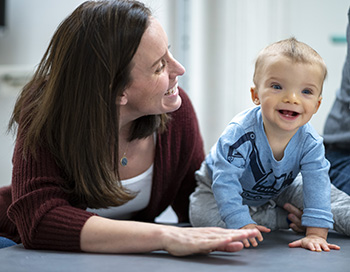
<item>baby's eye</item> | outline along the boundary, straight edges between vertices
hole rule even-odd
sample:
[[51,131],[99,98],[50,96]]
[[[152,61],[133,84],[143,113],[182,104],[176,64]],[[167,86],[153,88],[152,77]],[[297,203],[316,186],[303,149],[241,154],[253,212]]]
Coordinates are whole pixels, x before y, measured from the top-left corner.
[[282,87],[278,84],[273,84],[271,87],[274,89],[282,89]]
[[308,89],[304,89],[302,92],[304,94],[308,94],[306,95],[312,94],[312,91]]

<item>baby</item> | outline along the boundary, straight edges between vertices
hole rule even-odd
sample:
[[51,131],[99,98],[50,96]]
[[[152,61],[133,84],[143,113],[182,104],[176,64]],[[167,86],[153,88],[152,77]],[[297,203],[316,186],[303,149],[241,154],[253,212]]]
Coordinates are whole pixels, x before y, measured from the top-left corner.
[[[328,175],[329,163],[325,158],[323,140],[312,127],[309,121],[318,110],[321,103],[323,83],[327,73],[327,68],[323,60],[316,51],[304,43],[297,41],[294,37],[271,44],[261,51],[257,58],[253,80],[255,86],[250,90],[253,103],[257,106],[241,113],[234,117],[208,155],[203,163],[208,178],[212,180],[212,189],[221,218],[227,228],[257,228],[260,232],[257,240],[262,241],[261,232],[270,232],[269,228],[257,224],[251,217],[250,210],[264,205],[273,200],[279,203],[287,202],[282,193],[286,191],[300,172],[303,179],[303,190],[304,202],[302,224],[307,228],[305,237],[290,244],[291,247],[301,247],[316,251],[339,249],[338,246],[327,242],[328,229],[333,228],[333,215],[331,211],[331,183]],[[257,242],[255,238],[243,241],[247,248],[250,244],[256,246]]]

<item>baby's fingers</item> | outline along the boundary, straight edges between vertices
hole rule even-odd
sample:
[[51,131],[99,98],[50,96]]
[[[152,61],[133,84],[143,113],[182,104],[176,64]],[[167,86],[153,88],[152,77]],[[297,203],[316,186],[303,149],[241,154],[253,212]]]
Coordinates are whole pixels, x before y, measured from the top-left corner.
[[340,249],[340,247],[334,244],[322,243],[314,243],[310,242],[307,246],[306,248],[311,249],[309,250],[320,252],[324,251],[329,252],[331,249],[338,250]]
[[334,244],[322,243],[310,241],[303,240],[306,238],[302,239],[289,243],[289,247],[292,248],[300,247],[311,250],[312,251],[320,252],[325,251],[327,252],[331,250],[339,250],[340,248],[340,247]]
[[311,251],[322,252],[322,248],[326,251],[330,251],[327,245],[325,244],[321,246],[320,244],[314,244],[310,242],[310,244],[309,242],[306,248],[310,249]]
[[[322,251],[320,244],[311,242],[306,242],[301,239],[302,240],[298,240],[291,243],[289,245],[290,248],[294,248],[299,247],[307,249],[311,251],[318,251],[316,252]],[[329,249],[328,250],[329,252]]]
[[299,240],[289,243],[289,247],[292,248],[301,247],[302,243],[301,240]]
[[333,244],[328,244],[329,249],[334,250],[340,250],[340,246]]
[[246,248],[250,247],[250,243],[248,239],[244,239],[243,241],[242,239],[242,242],[245,248]]
[[[251,244],[253,247],[257,247],[258,246],[258,242],[257,242],[256,238],[248,238],[250,239],[245,239],[242,241],[244,245],[244,247],[248,248]],[[259,239],[258,237],[259,241],[262,241]]]
[[[268,233],[272,230],[264,226],[258,225],[255,227],[261,232]],[[263,239],[262,235],[261,234],[260,232],[260,237],[258,236],[259,241],[262,241]]]
[[[254,247],[257,247],[258,245],[258,243],[255,238],[250,238],[249,240],[251,245]],[[259,234],[257,237],[259,240],[260,242],[261,240],[259,238]]]

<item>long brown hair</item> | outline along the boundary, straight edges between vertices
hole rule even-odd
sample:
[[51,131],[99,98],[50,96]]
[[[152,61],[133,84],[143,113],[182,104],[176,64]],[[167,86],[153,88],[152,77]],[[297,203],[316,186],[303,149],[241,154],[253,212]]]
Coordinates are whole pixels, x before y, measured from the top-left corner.
[[[16,103],[9,125],[9,129],[15,129],[19,123],[19,134],[24,137],[24,156],[28,151],[35,155],[38,146],[45,146],[54,156],[58,164],[64,171],[67,181],[65,189],[72,194],[78,203],[83,203],[93,208],[101,208],[120,205],[135,197],[121,186],[118,169],[118,146],[119,110],[116,101],[131,81],[130,74],[133,57],[139,45],[141,38],[149,24],[150,10],[140,2],[129,0],[117,0],[115,1],[88,1],[83,3],[68,17],[58,27],[31,81],[25,86]],[[128,140],[146,137],[165,124],[167,117],[163,115],[145,117],[135,121]]]

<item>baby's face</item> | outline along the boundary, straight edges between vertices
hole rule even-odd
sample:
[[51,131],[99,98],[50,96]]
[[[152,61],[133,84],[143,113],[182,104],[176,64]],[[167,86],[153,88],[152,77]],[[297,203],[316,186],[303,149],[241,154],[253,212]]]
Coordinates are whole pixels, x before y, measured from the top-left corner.
[[295,62],[284,56],[273,56],[266,59],[258,75],[258,83],[256,87],[251,90],[254,103],[261,106],[265,129],[271,129],[277,132],[288,131],[294,133],[302,126],[307,123],[318,109],[322,99],[321,95],[324,78],[324,69],[319,65],[315,65]]

